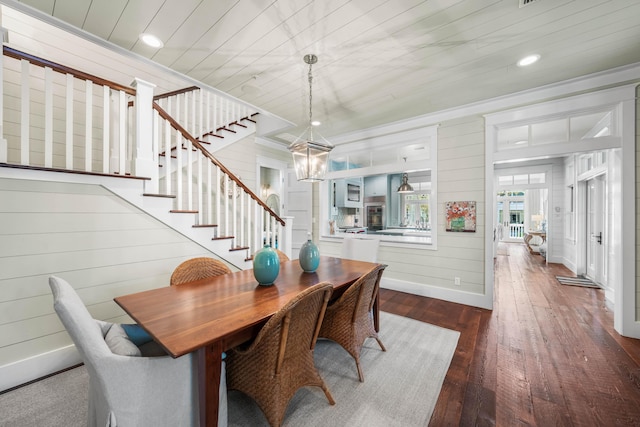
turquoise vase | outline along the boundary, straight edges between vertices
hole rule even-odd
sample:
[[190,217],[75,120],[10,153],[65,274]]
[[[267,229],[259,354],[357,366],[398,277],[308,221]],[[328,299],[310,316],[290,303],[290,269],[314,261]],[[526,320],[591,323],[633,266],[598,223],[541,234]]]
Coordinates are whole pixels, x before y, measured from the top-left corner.
[[278,255],[274,249],[272,249],[270,245],[265,244],[263,248],[256,252],[253,259],[253,270],[254,276],[260,285],[264,285],[265,286],[273,284],[279,273],[280,263]]
[[314,244],[310,238],[303,245],[300,250],[299,255],[299,259],[300,265],[304,272],[310,273],[315,272],[318,267],[320,259],[320,255],[318,247]]

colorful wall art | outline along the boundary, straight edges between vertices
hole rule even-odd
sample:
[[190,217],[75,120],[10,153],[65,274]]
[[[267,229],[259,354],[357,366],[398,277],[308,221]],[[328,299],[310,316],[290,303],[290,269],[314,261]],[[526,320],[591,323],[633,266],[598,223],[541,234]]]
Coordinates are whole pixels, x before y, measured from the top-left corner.
[[446,203],[446,231],[457,232],[476,232],[476,201],[455,201]]

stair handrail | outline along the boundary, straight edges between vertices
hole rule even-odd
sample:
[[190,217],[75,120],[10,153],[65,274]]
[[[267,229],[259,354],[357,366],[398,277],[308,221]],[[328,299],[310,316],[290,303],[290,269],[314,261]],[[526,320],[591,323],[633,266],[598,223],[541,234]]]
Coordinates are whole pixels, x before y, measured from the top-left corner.
[[180,89],[179,89],[161,94],[154,95],[153,100],[157,101],[161,99],[167,98],[185,93],[186,93],[201,89],[197,86],[192,86]]
[[118,83],[81,71],[55,62],[40,58],[16,49],[3,45],[3,54],[9,57],[20,60],[24,59],[28,61],[32,64],[43,68],[47,67],[55,71],[65,74],[71,74],[76,78],[85,81],[89,80],[96,84],[106,86],[112,89],[124,92],[130,95],[136,96],[136,89],[131,87],[122,85]]
[[252,191],[208,151],[204,148],[200,142],[185,129],[170,115],[154,101],[153,103],[153,107],[163,119],[165,119],[169,124],[195,147],[206,157],[242,189],[277,221],[282,225],[285,226],[285,221],[281,218],[272,210]]

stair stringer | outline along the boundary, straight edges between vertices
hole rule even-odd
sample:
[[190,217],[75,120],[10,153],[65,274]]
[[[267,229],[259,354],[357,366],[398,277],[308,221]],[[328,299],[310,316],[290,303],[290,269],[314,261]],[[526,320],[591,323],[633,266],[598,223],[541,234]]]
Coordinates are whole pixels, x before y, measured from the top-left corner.
[[231,132],[224,130],[219,130],[217,133],[225,138],[220,139],[212,136],[206,136],[199,139],[205,142],[204,147],[212,154],[232,144],[242,140],[245,138],[250,136],[256,132],[256,125],[253,121],[247,120],[242,120],[242,125],[236,125],[232,124],[225,126],[235,132]]
[[253,268],[248,250],[231,250],[235,239],[212,240],[214,234],[211,229],[194,227],[197,220],[197,213],[174,213],[170,212],[173,208],[173,199],[164,197],[144,196],[144,183],[134,183],[138,185],[104,185],[102,186],[131,204],[204,248],[230,264],[241,270]]

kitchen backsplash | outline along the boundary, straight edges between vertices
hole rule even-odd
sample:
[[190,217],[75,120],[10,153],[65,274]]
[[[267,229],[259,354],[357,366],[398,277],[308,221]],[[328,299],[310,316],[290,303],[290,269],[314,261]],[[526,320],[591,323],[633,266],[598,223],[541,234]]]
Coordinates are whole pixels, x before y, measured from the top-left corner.
[[[337,208],[338,215],[334,218],[338,227],[349,226],[354,226],[355,224],[356,212],[356,208]],[[361,214],[356,216],[358,216],[358,226],[363,226],[363,220]]]

